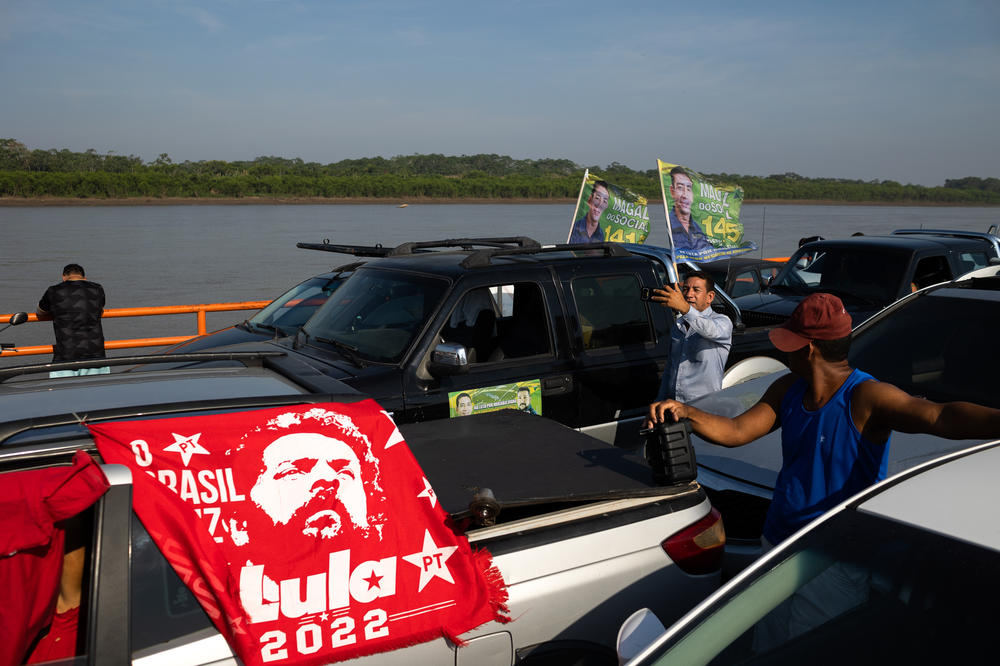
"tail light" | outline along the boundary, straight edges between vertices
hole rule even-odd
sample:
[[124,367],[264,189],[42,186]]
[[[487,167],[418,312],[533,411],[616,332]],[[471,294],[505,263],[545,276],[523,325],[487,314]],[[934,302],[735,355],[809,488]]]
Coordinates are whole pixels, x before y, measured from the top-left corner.
[[705,574],[720,570],[722,562],[725,542],[725,532],[720,512],[713,507],[709,514],[694,524],[675,534],[660,544],[669,557],[687,574]]

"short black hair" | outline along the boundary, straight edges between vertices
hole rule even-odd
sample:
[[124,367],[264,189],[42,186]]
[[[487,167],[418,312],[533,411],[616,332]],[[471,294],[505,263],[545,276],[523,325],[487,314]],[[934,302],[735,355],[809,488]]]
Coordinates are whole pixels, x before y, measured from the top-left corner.
[[603,187],[606,191],[610,193],[610,186],[606,181],[602,180],[596,180],[592,186],[591,195],[598,186]]
[[830,340],[811,340],[824,359],[829,362],[839,362],[847,360],[851,345],[852,335],[841,338]]
[[678,174],[686,176],[690,179],[691,177],[687,170],[687,169],[679,165],[672,168],[670,172],[671,181],[672,185],[674,181],[674,176]]
[[85,273],[83,267],[78,264],[72,263],[65,266],[62,272],[62,276],[78,275],[85,278]]
[[706,284],[706,292],[715,292],[715,281],[709,273],[701,270],[688,272],[684,277],[684,281],[692,277],[704,280]]
[[464,397],[469,399],[472,403],[472,399],[470,394],[465,392],[459,394],[456,398],[456,406],[460,400]]
[[519,387],[516,392],[518,394],[522,392],[526,392],[530,395],[532,391],[529,387]]

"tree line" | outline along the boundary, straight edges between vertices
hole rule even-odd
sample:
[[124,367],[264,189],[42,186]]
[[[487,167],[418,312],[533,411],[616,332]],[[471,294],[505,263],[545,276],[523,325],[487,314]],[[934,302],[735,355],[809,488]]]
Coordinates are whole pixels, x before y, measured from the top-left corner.
[[[638,171],[616,162],[606,166],[580,166],[567,159],[518,160],[497,154],[450,156],[438,154],[350,159],[328,164],[265,155],[250,161],[207,161],[174,163],[166,153],[147,163],[135,155],[100,154],[92,149],[81,153],[67,150],[31,150],[15,139],[0,139],[0,197],[131,198],[193,197],[197,198],[288,197],[350,198],[561,199],[577,197],[584,167],[606,179],[657,202],[661,197],[657,169]],[[928,187],[885,180],[859,180],[805,177],[792,173],[760,176],[725,174],[704,174],[719,183],[732,183],[743,187],[745,200],[818,200],[858,202],[1000,204],[1000,179],[971,177],[949,180],[941,187]]]

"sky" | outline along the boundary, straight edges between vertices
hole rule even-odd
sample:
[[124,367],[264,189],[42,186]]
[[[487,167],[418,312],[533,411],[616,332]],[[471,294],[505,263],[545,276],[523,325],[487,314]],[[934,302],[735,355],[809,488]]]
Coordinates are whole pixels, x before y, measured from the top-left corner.
[[87,0],[0,0],[0,138],[13,138],[33,149],[64,149],[137,156],[149,163],[165,152],[173,161],[244,160],[270,155],[326,164],[352,158],[437,153],[448,155],[494,153],[520,159],[566,158],[581,166],[605,167],[616,162],[638,170],[654,169],[657,158],[702,172],[763,176],[791,172],[804,176],[894,181],[931,186],[965,176],[1000,177],[1000,2],[992,0],[777,1],[680,3],[661,0],[630,2],[352,0],[306,1],[264,0]]

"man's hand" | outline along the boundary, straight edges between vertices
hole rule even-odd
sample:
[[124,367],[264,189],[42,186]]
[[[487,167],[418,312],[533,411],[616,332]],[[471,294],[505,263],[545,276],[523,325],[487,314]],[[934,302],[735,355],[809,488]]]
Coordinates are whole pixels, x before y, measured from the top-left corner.
[[676,422],[689,416],[689,410],[687,406],[677,401],[668,399],[660,402],[656,402],[650,405],[648,414],[645,422],[643,428],[646,429],[652,428],[655,424],[663,422]]
[[665,284],[663,289],[655,289],[652,291],[651,300],[665,306],[684,314],[688,312],[691,306],[686,300],[681,290],[669,284]]

